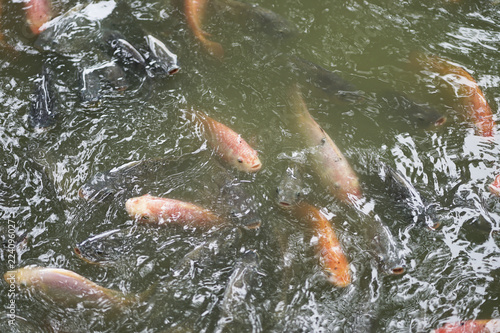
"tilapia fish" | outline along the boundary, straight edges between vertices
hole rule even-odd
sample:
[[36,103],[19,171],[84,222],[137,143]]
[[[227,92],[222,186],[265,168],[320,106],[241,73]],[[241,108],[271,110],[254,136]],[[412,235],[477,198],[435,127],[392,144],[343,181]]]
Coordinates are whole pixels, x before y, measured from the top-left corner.
[[256,201],[256,199],[249,194],[245,187],[251,183],[247,183],[240,181],[233,180],[228,182],[222,186],[219,199],[220,204],[229,214],[229,218],[235,225],[243,227],[247,229],[255,229],[259,228],[262,222],[261,216],[259,214],[259,205]]
[[256,278],[258,274],[257,270],[259,262],[258,253],[252,250],[247,250],[242,256],[236,264],[227,284],[221,303],[222,316],[218,322],[216,331],[221,332],[227,325],[232,323],[238,326],[248,324],[253,325],[252,321],[248,319],[250,318],[252,309],[247,303],[249,300],[249,296],[255,283]]
[[252,173],[260,170],[262,165],[256,150],[251,147],[239,134],[225,125],[198,111],[193,114],[196,122],[201,125],[203,134],[206,139],[208,144],[224,162],[232,166],[241,171]]
[[351,83],[344,79],[338,74],[312,62],[297,56],[288,56],[288,62],[292,72],[296,76],[299,83],[321,90],[329,98],[337,98],[345,101],[352,102],[360,100],[362,96],[361,92]]
[[283,175],[277,188],[277,201],[280,206],[284,208],[289,208],[294,206],[298,204],[301,199],[303,187],[303,180],[299,168],[295,165],[291,165],[293,166],[288,167]]
[[58,268],[50,268],[34,266],[27,266],[13,271],[9,271],[4,274],[4,278],[7,283],[16,285],[19,289],[30,291],[31,295],[35,294],[41,297],[49,300],[62,306],[71,307],[83,306],[88,307],[115,308],[125,306],[130,304],[138,300],[135,296],[127,296],[120,292],[103,287],[95,283],[72,271]]
[[38,35],[43,29],[43,25],[49,21],[52,17],[51,0],[29,0],[23,3],[26,10],[26,16],[28,24],[33,34]]
[[80,258],[88,263],[101,265],[115,262],[119,257],[127,253],[127,249],[130,249],[135,239],[129,235],[127,230],[117,229],[113,229],[97,235],[95,235],[77,244],[74,249],[75,254]]
[[125,204],[126,210],[130,217],[134,218],[143,223],[159,226],[176,225],[186,226],[204,229],[209,229],[215,226],[220,226],[223,222],[220,217],[209,210],[188,202],[167,198],[155,197],[147,194],[140,197],[136,197],[128,199]]
[[381,165],[386,181],[389,185],[390,192],[394,195],[397,200],[404,202],[406,207],[410,209],[414,223],[425,223],[430,229],[435,229],[440,225],[434,221],[436,221],[435,204],[429,204],[428,200],[422,197],[420,193],[401,172],[395,170],[386,164],[381,163]]
[[350,269],[350,265],[338,240],[335,232],[331,224],[319,210],[306,202],[302,202],[293,208],[292,212],[300,219],[310,226],[315,236],[318,240],[317,249],[323,269],[327,275],[328,281],[339,287],[345,287],[349,285],[351,281]]
[[346,203],[351,203],[356,200],[361,198],[362,194],[357,176],[339,149],[328,135],[317,123],[310,114],[304,101],[298,86],[295,86],[290,97],[291,103],[296,120],[296,124],[302,141],[310,150],[310,158],[312,166],[314,170],[321,180],[322,184],[337,198]]
[[431,331],[431,333],[500,333],[500,319],[487,319],[485,320],[473,320],[463,321],[455,323],[450,323],[446,324],[442,327]]
[[481,89],[472,76],[461,66],[438,56],[422,54],[412,54],[411,61],[425,69],[439,73],[453,88],[458,97],[462,99],[464,105],[468,112],[468,116],[474,124],[477,135],[485,137],[493,137],[496,124],[494,120],[492,111]]
[[57,109],[56,96],[52,85],[53,75],[49,68],[44,65],[42,69],[42,75],[37,79],[29,116],[29,121],[31,126],[37,130],[47,130],[56,125],[57,117]]
[[148,66],[152,73],[159,73],[171,75],[176,74],[180,69],[178,64],[177,55],[170,51],[164,43],[151,35],[147,35],[146,39],[150,52],[148,59]]
[[205,11],[208,0],[184,0],[184,9],[185,15],[187,19],[188,24],[196,38],[201,42],[203,46],[211,55],[216,57],[222,59],[224,55],[224,51],[222,45],[216,42],[207,39],[206,36],[209,34],[203,30],[201,26],[203,18],[205,15]]
[[237,17],[239,21],[243,21],[245,28],[258,29],[266,33],[279,38],[288,38],[298,35],[298,28],[282,16],[272,11],[257,4],[253,4],[234,0],[218,0],[213,3],[217,8],[217,13],[225,12]]

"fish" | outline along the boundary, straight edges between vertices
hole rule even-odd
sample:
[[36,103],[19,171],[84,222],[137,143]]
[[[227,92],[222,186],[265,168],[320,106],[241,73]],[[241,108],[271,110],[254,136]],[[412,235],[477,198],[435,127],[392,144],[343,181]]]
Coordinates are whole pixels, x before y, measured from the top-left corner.
[[331,224],[327,219],[317,208],[307,202],[302,202],[292,208],[293,213],[301,220],[305,223],[310,226],[313,231],[314,235],[317,239],[317,251],[319,254],[321,264],[329,282],[338,287],[347,287],[351,282],[350,265],[338,240],[335,232]]
[[126,210],[130,217],[137,219],[141,223],[158,226],[175,225],[187,226],[204,229],[208,229],[224,224],[221,218],[209,210],[188,202],[167,198],[157,197],[146,194],[140,197],[134,197],[127,200],[125,204]]
[[500,319],[487,319],[483,320],[474,320],[462,321],[455,323],[447,323],[442,327],[431,331],[431,333],[500,333]]
[[226,286],[220,306],[222,314],[217,324],[216,332],[227,331],[223,329],[230,323],[241,325],[248,323],[252,325],[256,325],[248,318],[253,316],[252,310],[247,303],[252,289],[255,285],[258,274],[259,257],[257,252],[253,250],[247,250],[237,262]]
[[84,68],[80,73],[80,85],[81,83],[80,92],[80,97],[83,102],[95,105],[99,103],[100,99],[100,92],[101,84],[100,80],[99,73],[95,68]]
[[203,18],[206,5],[207,5],[207,0],[184,0],[184,9],[188,24],[196,38],[200,41],[205,49],[213,56],[217,58],[222,59],[224,55],[224,50],[221,44],[213,41],[208,40],[205,36],[210,35],[201,28],[201,22]]
[[41,76],[37,79],[30,110],[29,117],[29,123],[35,130],[44,131],[50,129],[56,125],[58,113],[58,107],[56,102],[57,98],[52,85],[53,75],[50,69],[45,64],[42,68]]
[[148,47],[151,52],[148,58],[148,66],[151,71],[165,73],[169,75],[173,75],[177,73],[180,69],[178,64],[177,55],[170,51],[163,42],[151,35],[145,36]]
[[121,292],[103,287],[70,270],[59,268],[54,268],[34,266],[28,266],[4,273],[4,279],[9,285],[14,285],[21,290],[26,290],[30,292],[30,295],[36,294],[40,296],[64,307],[78,307],[83,306],[89,308],[121,308],[132,304],[139,299],[134,295],[125,295]]
[[426,104],[417,103],[403,94],[392,91],[390,92],[386,92],[382,94],[382,99],[388,103],[390,108],[398,111],[414,125],[421,128],[428,128],[441,126],[447,121],[446,117],[442,115],[434,108]]
[[300,202],[302,196],[302,192],[303,180],[299,169],[296,165],[292,165],[286,169],[277,188],[277,202],[280,207],[285,208],[290,208],[296,205]]
[[342,100],[348,102],[355,102],[361,100],[362,94],[354,85],[343,78],[338,74],[303,58],[296,56],[289,56],[287,61],[292,73],[296,76],[299,83],[306,84],[322,91],[328,98],[336,100]]
[[261,169],[262,165],[256,150],[251,147],[239,134],[225,125],[215,120],[199,111],[195,111],[193,115],[195,122],[202,127],[202,133],[207,141],[208,144],[223,161],[237,169],[244,172],[251,173],[257,172]]
[[298,29],[291,22],[280,15],[272,11],[257,4],[253,4],[234,0],[221,0],[213,2],[218,8],[217,12],[226,12],[234,16],[240,17],[244,18],[244,22],[245,28],[252,28],[259,29],[266,33],[282,39],[294,37],[294,36],[298,35]]
[[422,196],[418,190],[411,183],[401,172],[395,170],[386,164],[382,163],[381,166],[382,171],[385,177],[386,183],[389,183],[390,192],[395,196],[398,201],[403,201],[411,211],[414,223],[424,223],[431,229],[435,229],[440,226],[438,222],[434,222],[436,218],[435,210],[436,204],[429,204],[428,200]]
[[127,237],[127,231],[120,229],[113,229],[91,237],[77,244],[74,248],[75,254],[81,259],[88,263],[100,265],[105,264],[113,263],[121,256],[123,256],[127,249],[131,247],[131,242],[135,240],[131,237]]
[[113,51],[113,55],[117,57],[120,61],[126,65],[130,65],[135,64],[139,65],[145,68],[146,64],[146,61],[143,55],[132,45],[125,38],[122,34],[116,31],[105,30],[102,34],[102,38],[109,46]]
[[491,193],[497,196],[500,196],[500,175],[497,175],[494,180],[489,186],[489,189]]
[[226,207],[229,211],[229,218],[235,225],[243,227],[247,229],[258,229],[261,225],[262,219],[259,213],[259,206],[254,197],[250,196],[245,187],[248,183],[242,181],[232,180],[223,185],[220,191],[219,201],[222,206]]
[[44,29],[43,25],[52,19],[52,11],[51,0],[29,0],[24,3],[24,7],[26,11],[26,18],[29,26],[33,34],[36,35],[40,34]]
[[311,163],[314,170],[331,194],[342,202],[349,204],[362,197],[362,193],[357,176],[342,153],[325,131],[320,126],[313,118],[310,114],[298,86],[296,86],[290,97],[291,104],[300,136],[300,140],[311,149],[310,154]]
[[474,125],[476,134],[483,137],[493,137],[495,129],[495,123],[492,111],[481,89],[474,79],[464,68],[459,65],[438,56],[422,54],[411,54],[411,62],[416,63],[427,70],[434,71],[440,74],[444,80],[448,82],[453,88],[458,97],[464,100],[464,105],[468,112],[468,116]]

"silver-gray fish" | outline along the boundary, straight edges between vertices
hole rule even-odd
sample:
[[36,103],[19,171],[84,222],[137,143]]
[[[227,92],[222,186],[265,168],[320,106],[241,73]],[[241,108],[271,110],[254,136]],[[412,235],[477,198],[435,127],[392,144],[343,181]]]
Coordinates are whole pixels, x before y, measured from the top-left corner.
[[247,229],[256,229],[260,227],[262,220],[259,211],[259,205],[253,196],[250,195],[246,188],[250,183],[234,179],[234,180],[226,182],[221,189],[219,200],[221,206],[228,211],[229,217],[234,224],[238,226],[241,226]]
[[102,34],[102,39],[111,47],[114,56],[118,58],[123,64],[127,65],[131,65],[136,64],[145,67],[146,65],[146,61],[143,55],[128,41],[125,38],[120,32],[109,30],[105,30]]
[[96,264],[100,265],[113,263],[128,252],[133,246],[135,239],[129,234],[131,230],[113,229],[91,237],[79,243],[75,246],[74,251],[78,257],[87,262],[92,264]]
[[57,117],[57,110],[56,95],[52,85],[53,75],[49,68],[44,64],[41,75],[37,80],[29,115],[29,120],[30,126],[37,130],[48,130],[56,125]]
[[248,249],[242,256],[236,264],[227,284],[221,303],[221,309],[222,315],[217,324],[216,332],[222,332],[226,331],[228,325],[234,324],[241,328],[241,324],[246,327],[255,325],[253,318],[255,315],[255,310],[249,303],[249,297],[256,283],[258,272],[259,259],[257,252]]
[[420,193],[400,171],[395,170],[386,164],[382,163],[381,167],[384,174],[386,183],[388,183],[390,192],[399,202],[404,203],[404,206],[410,210],[414,223],[425,223],[430,229],[436,229],[440,224],[433,221],[436,221],[436,204],[429,204],[428,200],[420,194]]
[[146,41],[150,51],[150,54],[148,58],[148,67],[152,74],[156,74],[158,73],[172,75],[178,72],[180,68],[178,64],[177,55],[170,51],[164,43],[156,38],[150,35],[146,36]]
[[360,100],[363,94],[354,85],[343,78],[340,75],[321,66],[298,56],[289,56],[289,64],[299,83],[321,90],[329,98],[335,98],[350,102],[355,102]]
[[303,179],[301,174],[297,165],[292,165],[286,169],[277,188],[277,201],[280,206],[284,208],[289,208],[297,204],[301,200],[303,193]]

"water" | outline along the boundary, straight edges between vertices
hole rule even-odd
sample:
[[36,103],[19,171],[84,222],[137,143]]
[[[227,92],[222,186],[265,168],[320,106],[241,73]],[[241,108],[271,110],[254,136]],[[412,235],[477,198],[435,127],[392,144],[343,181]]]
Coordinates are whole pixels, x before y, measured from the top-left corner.
[[[500,8],[492,1],[333,1],[275,0],[257,2],[291,21],[299,33],[287,39],[245,23],[245,18],[209,8],[203,24],[211,39],[222,44],[226,53],[223,61],[210,57],[195,39],[184,18],[182,1],[132,2],[129,10],[107,22],[136,44],[146,43],[142,36],[149,33],[166,43],[179,57],[181,69],[175,76],[145,80],[138,72],[129,71],[130,89],[119,92],[104,84],[100,104],[92,107],[80,101],[78,71],[103,57],[95,41],[75,38],[67,42],[67,54],[39,52],[25,23],[22,3],[10,2],[3,5],[2,28],[7,42],[16,50],[0,50],[0,212],[4,241],[11,223],[18,238],[29,237],[15,252],[15,268],[32,264],[70,269],[103,286],[127,293],[141,293],[157,281],[156,295],[118,315],[94,309],[65,309],[38,297],[16,294],[16,326],[7,325],[8,284],[0,292],[2,307],[2,332],[15,332],[38,331],[105,332],[214,332],[222,314],[221,303],[230,276],[245,250],[255,251],[259,257],[258,273],[241,308],[248,309],[248,319],[230,326],[234,331],[275,332],[425,332],[451,321],[500,317],[500,201],[486,189],[498,172],[499,134],[492,139],[478,138],[447,82],[411,67],[408,60],[411,52],[428,52],[442,56],[466,68],[480,85],[495,114],[500,96],[497,56]],[[366,198],[403,247],[408,271],[400,277],[382,274],[370,255],[358,214],[329,195],[309,171],[304,174],[306,199],[329,216],[352,266],[352,284],[343,290],[326,283],[311,242],[312,231],[276,204],[276,187],[290,163],[304,163],[302,142],[293,129],[293,117],[287,99],[291,75],[286,56],[298,56],[335,72],[363,92],[362,102],[341,101],[307,85],[303,92],[310,112],[344,153],[359,177]],[[227,211],[219,197],[224,181],[243,181],[249,196],[254,200],[262,222],[260,230],[221,230],[205,233],[180,229],[151,229],[138,226],[126,240],[124,256],[107,265],[91,265],[74,254],[73,247],[93,235],[114,229],[135,226],[124,210],[125,198],[147,193],[190,201],[217,211]],[[198,109],[239,132],[259,153],[264,167],[256,175],[224,172],[185,112]],[[192,162],[184,170],[170,169],[138,179],[124,192],[105,203],[86,203],[79,198],[78,189],[94,175],[135,160],[182,156]],[[440,227],[436,230],[411,225],[411,218],[397,207],[377,173],[380,160],[403,173],[428,200],[436,204]],[[32,131],[27,120],[34,84],[44,64],[49,64],[56,77],[54,85],[58,93],[59,115],[57,126],[46,132]],[[394,110],[383,96],[388,91],[396,91],[445,115],[448,122],[437,128],[417,126],[411,118]],[[75,5],[75,1],[58,1],[53,3],[55,13],[63,13]],[[2,272],[8,270],[8,251],[2,248]]]

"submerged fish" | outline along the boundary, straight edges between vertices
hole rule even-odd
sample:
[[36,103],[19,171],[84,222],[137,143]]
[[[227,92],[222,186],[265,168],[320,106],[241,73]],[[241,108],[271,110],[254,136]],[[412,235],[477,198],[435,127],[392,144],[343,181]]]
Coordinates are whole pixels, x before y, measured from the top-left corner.
[[311,85],[316,88],[321,90],[330,98],[334,97],[353,102],[358,100],[362,97],[360,91],[355,88],[355,86],[334,72],[326,69],[314,63],[302,58],[295,56],[289,56],[288,61],[293,73],[298,77],[300,83]]
[[26,11],[26,16],[28,24],[33,34],[37,35],[44,30],[43,25],[49,21],[52,17],[51,0],[29,0],[24,3],[24,7]]
[[455,323],[450,323],[446,324],[442,327],[431,331],[431,333],[500,333],[500,319],[488,319],[486,320],[475,320],[463,321]]
[[249,183],[234,181],[235,180],[228,182],[222,186],[219,200],[221,205],[229,210],[229,216],[231,220],[235,225],[243,227],[247,229],[255,229],[259,228],[262,222],[261,216],[259,214],[259,206],[254,197],[253,197],[246,191],[245,186]]
[[53,75],[47,66],[43,65],[41,77],[36,81],[36,85],[30,111],[29,118],[30,125],[37,130],[46,130],[56,125],[57,117],[57,110],[56,97],[52,85],[52,79]]
[[121,292],[105,288],[91,281],[72,271],[58,268],[49,268],[33,266],[27,266],[13,271],[9,271],[4,274],[4,278],[7,283],[16,285],[19,289],[27,289],[31,294],[35,294],[59,304],[65,307],[76,307],[80,306],[89,307],[114,308],[130,305],[134,302],[138,301],[138,297],[134,296],[126,296]]
[[110,46],[113,51],[113,55],[117,57],[120,61],[126,65],[131,65],[136,64],[145,67],[146,65],[146,61],[143,55],[133,46],[128,42],[122,34],[116,31],[105,30],[102,35],[103,40]]
[[436,218],[435,213],[435,205],[429,204],[427,200],[421,196],[419,192],[401,172],[395,170],[386,164],[382,164],[382,172],[384,173],[386,182],[389,184],[391,193],[396,196],[397,200],[405,202],[407,206],[411,211],[414,223],[420,223],[424,222],[430,229],[436,229],[439,225],[439,223],[435,223]]
[[115,261],[126,253],[126,249],[131,247],[130,243],[134,241],[130,236],[127,237],[126,233],[121,229],[114,229],[91,237],[76,245],[74,251],[77,256],[83,260],[91,264],[107,264]]
[[219,0],[214,3],[219,7],[218,12],[225,11],[232,15],[244,18],[245,28],[254,27],[274,36],[281,38],[287,38],[292,37],[298,34],[298,29],[289,21],[280,15],[266,8],[261,7],[257,4],[252,4],[240,1],[232,0]]
[[493,137],[495,124],[492,111],[482,91],[474,79],[464,68],[445,59],[437,56],[418,54],[411,60],[418,63],[422,67],[428,70],[434,71],[442,75],[442,78],[448,82],[454,89],[458,97],[462,98],[465,106],[469,114],[468,115],[473,122],[476,129],[476,134],[485,137]]
[[238,327],[243,324],[247,323],[254,325],[250,319],[252,310],[247,303],[252,289],[254,287],[258,273],[257,269],[259,264],[257,251],[247,250],[236,264],[227,284],[221,303],[222,316],[219,320],[215,332],[221,332],[230,323],[238,324]]
[[184,0],[184,7],[185,15],[187,19],[189,25],[196,38],[200,41],[206,50],[212,55],[218,58],[222,58],[224,55],[224,51],[222,45],[216,42],[208,40],[206,37],[209,34],[201,28],[201,21],[202,21],[207,3],[207,0]]
[[317,249],[322,267],[327,275],[329,282],[339,287],[345,287],[349,285],[351,281],[350,266],[348,261],[337,238],[334,230],[331,224],[321,212],[317,208],[307,203],[303,202],[292,208],[294,214],[306,223],[311,226],[315,236],[318,240]]
[[301,198],[303,187],[303,180],[297,165],[292,166],[287,168],[281,179],[281,180],[277,188],[277,201],[280,206],[284,208],[289,208],[294,206],[298,204]]
[[357,175],[354,172],[346,159],[332,140],[328,135],[316,122],[312,117],[309,112],[298,87],[296,86],[290,98],[298,129],[304,144],[311,148],[310,158],[314,170],[328,190],[338,199],[346,203],[351,203],[356,200],[361,198],[362,194]]
[[148,66],[153,73],[159,72],[159,73],[171,75],[176,74],[180,68],[178,64],[177,55],[170,51],[163,42],[152,36],[148,35],[146,38],[147,44],[151,52],[148,58]]
[[80,74],[80,79],[81,85],[80,94],[83,101],[85,102],[94,104],[99,102],[100,98],[101,82],[104,81],[111,83],[114,88],[119,91],[127,90],[128,84],[125,73],[121,67],[113,61],[108,61],[106,62],[97,64],[93,66],[83,69]]
[[446,122],[446,118],[433,108],[425,104],[418,104],[402,94],[394,92],[387,92],[382,95],[382,98],[388,103],[391,108],[400,112],[411,121],[411,123],[419,127],[427,128],[433,126],[438,126],[442,125]]
[[208,144],[223,161],[241,171],[253,173],[260,170],[262,165],[257,152],[237,133],[225,125],[200,112],[194,112],[194,117],[196,122],[201,125],[203,134],[206,139]]
[[205,229],[209,229],[215,226],[222,225],[222,219],[209,210],[201,207],[194,204],[178,200],[166,198],[156,197],[147,194],[140,197],[131,198],[126,201],[125,206],[127,213],[132,217],[143,223],[160,226],[167,225],[176,225],[187,226]]

